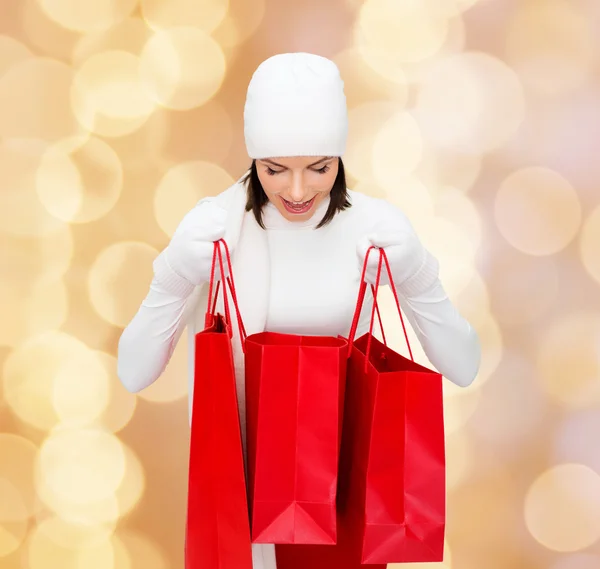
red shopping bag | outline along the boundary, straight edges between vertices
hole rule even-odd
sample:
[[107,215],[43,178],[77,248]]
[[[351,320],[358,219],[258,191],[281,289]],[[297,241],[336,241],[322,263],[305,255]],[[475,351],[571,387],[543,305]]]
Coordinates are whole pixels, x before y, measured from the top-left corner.
[[265,332],[248,336],[246,343],[246,397],[249,503],[253,543],[332,544],[336,542],[336,495],[343,412],[343,401],[347,362],[347,341],[342,338],[318,336],[300,336]]
[[[215,287],[215,264],[218,256],[222,276],[224,273],[220,242],[225,246],[231,276],[227,279],[237,309],[230,259],[226,243],[222,240],[215,244],[205,330],[195,336],[195,374],[193,395],[188,489],[187,520],[185,542],[185,569],[252,569],[252,558],[241,435],[231,341],[232,335],[231,322],[225,284],[223,288],[225,316],[214,313],[220,283]],[[243,327],[238,311],[238,324]]]
[[337,543],[333,545],[276,545],[277,569],[386,569],[387,564],[377,564],[365,565],[361,564],[362,554],[362,542],[359,535],[355,535],[347,520],[338,515],[337,526]]
[[[363,564],[443,561],[445,522],[445,459],[442,384],[441,374],[415,363],[409,346],[410,360],[387,347],[372,335],[377,301],[373,304],[370,332],[354,341],[355,334],[367,287],[364,279],[367,263],[365,259],[361,287],[353,324],[349,337],[350,354],[346,388],[345,417],[340,469],[342,474],[339,492],[340,515],[349,522],[361,542]],[[380,249],[380,260],[376,285],[372,288],[375,296],[384,262],[387,270],[407,342],[408,338],[387,258],[384,251]]]

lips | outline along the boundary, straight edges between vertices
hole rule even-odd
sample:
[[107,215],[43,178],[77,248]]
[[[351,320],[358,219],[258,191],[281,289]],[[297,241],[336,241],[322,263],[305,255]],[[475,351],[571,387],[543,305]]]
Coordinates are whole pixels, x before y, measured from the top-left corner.
[[287,211],[293,214],[303,214],[309,212],[314,202],[316,195],[311,200],[304,202],[300,204],[295,204],[283,198],[281,198],[285,208]]

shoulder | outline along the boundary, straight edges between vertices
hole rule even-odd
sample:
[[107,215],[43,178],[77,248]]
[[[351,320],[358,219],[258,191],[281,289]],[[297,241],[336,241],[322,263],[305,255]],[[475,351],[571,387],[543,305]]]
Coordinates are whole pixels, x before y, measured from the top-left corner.
[[352,205],[348,211],[353,211],[353,217],[368,231],[383,231],[387,232],[407,230],[414,231],[411,222],[403,211],[395,205],[384,199],[369,196],[363,193],[352,190],[348,190],[349,199]]

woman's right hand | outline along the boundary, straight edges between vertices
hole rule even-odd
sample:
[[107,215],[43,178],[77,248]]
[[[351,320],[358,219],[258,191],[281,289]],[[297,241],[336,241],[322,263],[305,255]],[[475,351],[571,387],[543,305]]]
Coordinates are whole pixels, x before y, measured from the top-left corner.
[[[199,285],[210,280],[214,248],[214,242],[224,237],[225,233],[227,214],[226,210],[209,201],[198,205],[183,218],[165,252],[167,263],[174,272],[194,285]],[[216,274],[218,275],[218,266]]]

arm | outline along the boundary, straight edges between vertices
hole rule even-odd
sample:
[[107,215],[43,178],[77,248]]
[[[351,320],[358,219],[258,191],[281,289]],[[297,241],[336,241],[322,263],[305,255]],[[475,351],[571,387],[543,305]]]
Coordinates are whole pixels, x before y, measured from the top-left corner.
[[159,378],[165,369],[184,329],[189,315],[194,309],[196,297],[193,293],[195,287],[174,273],[167,264],[164,250],[154,262],[155,274],[148,293],[135,316],[123,332],[119,341],[117,369],[118,377],[129,392],[136,393],[149,386]]
[[[431,364],[445,377],[458,386],[466,387],[474,381],[480,367],[481,349],[477,333],[461,315],[448,297],[439,278],[439,262],[423,246],[409,221],[402,212],[386,203],[384,209],[377,212],[378,225],[376,233],[368,235],[359,245],[359,257],[363,259],[367,249],[373,245],[384,249],[388,258],[393,280],[397,290],[401,306],[417,336]],[[374,284],[380,255],[370,254],[366,279]],[[380,283],[390,284],[386,274]]]
[[178,227],[169,245],[153,262],[154,276],[148,293],[135,316],[123,332],[118,344],[118,377],[129,392],[137,392],[149,386],[160,377],[167,365],[197,301],[196,287],[210,280],[214,246],[213,242],[221,238],[225,231],[226,212],[206,198],[186,215]]
[[402,310],[416,334],[429,361],[443,376],[458,386],[465,387],[473,382],[478,372],[481,358],[481,349],[478,335],[467,320],[463,318],[448,297],[438,278],[430,287],[418,294],[408,297],[399,292],[399,299]]

